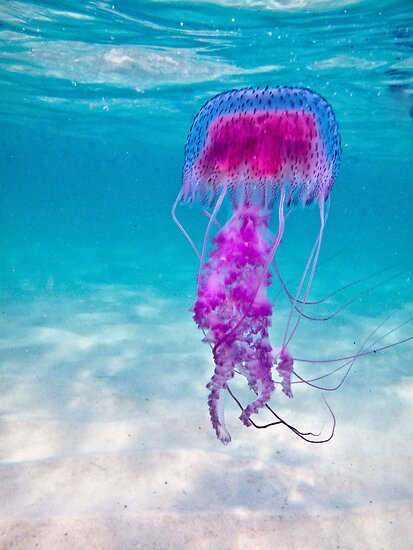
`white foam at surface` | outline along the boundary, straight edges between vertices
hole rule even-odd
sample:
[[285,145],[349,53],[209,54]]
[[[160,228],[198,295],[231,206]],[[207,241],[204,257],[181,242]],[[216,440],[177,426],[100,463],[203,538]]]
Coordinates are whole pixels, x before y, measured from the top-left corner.
[[[151,47],[134,45],[128,46],[118,46],[103,44],[91,44],[79,42],[57,41],[45,43],[33,41],[27,38],[25,48],[19,53],[14,53],[6,70],[13,72],[21,72],[72,81],[73,85],[82,84],[95,84],[119,86],[130,88],[139,92],[146,89],[176,84],[187,84],[217,80],[228,75],[243,75],[263,73],[281,69],[276,65],[264,65],[249,69],[223,62],[210,56],[206,50],[193,48]],[[10,55],[5,53],[3,57]]]
[[[363,0],[198,0],[194,3],[201,3],[205,1],[211,4],[215,4],[228,7],[252,9],[263,9],[273,11],[296,11],[313,9],[314,10],[328,10],[335,9],[359,3]],[[185,0],[171,0],[174,2],[179,3]],[[163,0],[153,0],[158,1],[163,2]]]

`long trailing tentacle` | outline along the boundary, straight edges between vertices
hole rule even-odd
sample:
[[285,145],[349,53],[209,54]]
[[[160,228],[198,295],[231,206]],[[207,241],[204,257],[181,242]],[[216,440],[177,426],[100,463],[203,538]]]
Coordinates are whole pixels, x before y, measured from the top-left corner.
[[[251,419],[249,423],[258,429],[265,429],[272,426],[281,424],[285,426],[300,438],[309,443],[313,443],[317,444],[326,443],[332,439],[334,435],[336,426],[336,419],[334,414],[323,394],[322,396],[324,401],[331,415],[333,422],[330,434],[324,439],[315,439],[321,435],[322,434],[315,434],[312,432],[302,432],[294,426],[286,421],[267,404],[265,405],[266,409],[277,419],[275,421],[262,425]],[[227,389],[230,395],[242,411],[244,407],[227,384]],[[313,436],[314,440],[307,436]]]
[[[368,346],[367,344],[392,315],[389,315],[378,324],[365,339],[359,349],[358,353],[351,360],[347,361],[342,365],[329,373],[311,380],[307,380],[302,377],[294,370],[294,376],[299,379],[300,382],[320,390],[327,391],[335,391],[340,388],[348,376],[361,352],[366,349],[371,349],[376,343],[397,329],[393,329]],[[326,378],[336,372],[345,368],[347,367],[344,374],[338,384],[333,387],[326,387],[312,383],[325,378]]]
[[[329,199],[327,203],[327,211],[325,211],[325,202],[322,196],[319,201],[320,219],[320,229],[315,243],[309,257],[293,302],[291,306],[289,316],[284,333],[283,344],[283,348],[287,347],[297,329],[299,322],[301,318],[301,314],[305,306],[307,297],[310,290],[316,267],[321,245],[323,233],[329,210]],[[310,265],[311,263],[311,268],[308,281],[297,319],[293,328],[289,335],[288,332],[292,318],[294,308],[300,295],[301,289],[304,283]]]
[[[352,281],[336,289],[318,300],[307,301],[305,305],[317,305],[327,301],[328,299],[349,288],[356,285],[381,275],[386,272],[395,268],[401,265],[401,262],[396,264],[392,265],[378,271]],[[294,299],[282,277],[275,259],[273,261],[273,267],[281,284],[284,291],[290,302]],[[367,289],[367,292],[369,292],[393,278],[397,277],[406,272],[406,270],[403,270],[379,283]],[[301,304],[302,300],[298,299],[296,304]],[[355,299],[358,299],[362,295],[357,295]]]
[[188,241],[195,253],[200,260],[201,256],[196,246],[187,232],[179,221],[176,216],[176,209],[178,204],[182,197],[182,189],[178,194],[178,195],[173,205],[172,210],[172,217],[175,223],[180,230]]
[[[308,363],[318,364],[325,363],[331,363],[344,361],[365,356],[378,353],[413,340],[413,336],[409,336],[401,340],[376,348],[356,354],[336,358],[322,359],[317,360],[311,359],[293,357],[295,362]],[[409,319],[397,327],[399,328],[405,324],[412,321],[413,318],[409,318]],[[392,333],[396,328],[391,330]],[[381,340],[382,338],[378,339]]]
[[[405,273],[406,270],[401,271],[381,281],[365,290],[346,302],[332,313],[328,315],[315,317],[315,316],[306,314],[303,310],[300,310],[297,304],[303,304],[303,301],[298,299],[294,305],[294,298],[291,294],[282,278],[275,261],[273,261],[273,266],[282,287],[292,306],[301,316],[309,320],[316,321],[327,321],[335,317],[353,303],[381,286]],[[304,306],[321,304],[331,297],[352,286],[361,282],[368,280],[381,274],[397,266],[392,266],[376,273],[351,282],[336,290],[319,300],[315,301],[306,301]]]
[[[210,213],[205,209],[203,209],[203,213],[209,218],[213,217],[212,216],[212,213]],[[218,227],[219,231],[222,227],[216,218],[215,220],[214,218],[213,223]]]
[[208,242],[211,229],[212,225],[216,221],[218,213],[225,197],[227,190],[226,186],[224,186],[216,203],[214,209],[212,213],[209,217],[209,219],[206,231],[204,237],[201,255],[200,259],[199,278],[203,271],[207,244]]

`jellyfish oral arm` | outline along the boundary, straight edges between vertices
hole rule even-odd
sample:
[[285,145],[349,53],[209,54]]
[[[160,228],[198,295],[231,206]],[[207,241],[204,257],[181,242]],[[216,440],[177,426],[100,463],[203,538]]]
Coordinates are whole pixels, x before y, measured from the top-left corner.
[[[194,318],[199,327],[206,331],[208,340],[215,342],[213,349],[215,371],[207,387],[210,391],[208,402],[212,424],[218,437],[224,444],[230,442],[230,436],[225,426],[223,410],[223,399],[227,381],[233,377],[236,365],[241,364],[248,375],[248,383],[258,391],[258,384],[261,391],[268,399],[274,388],[271,376],[272,359],[271,348],[265,351],[262,343],[268,340],[268,330],[272,308],[266,296],[266,288],[269,284],[269,278],[264,269],[270,249],[261,234],[263,227],[268,227],[269,216],[263,216],[252,206],[240,208],[213,239],[214,245],[199,277],[197,301],[194,306]],[[262,351],[267,363],[266,368],[257,359],[258,350]],[[244,412],[244,424],[248,414]]]
[[[280,197],[279,214],[279,229],[271,248],[264,235],[268,235],[270,216],[253,205],[244,205],[237,210],[229,221],[213,238],[214,247],[210,252],[208,261],[203,265],[199,275],[197,300],[194,306],[194,318],[199,327],[206,333],[206,341],[215,343],[213,347],[215,369],[211,380],[207,387],[210,391],[208,402],[212,424],[218,437],[224,444],[231,440],[225,425],[223,403],[224,395],[228,380],[233,377],[236,367],[244,374],[252,390],[257,394],[257,398],[244,409],[240,417],[244,425],[250,425],[249,418],[268,402],[274,390],[274,384],[271,373],[274,362],[274,355],[269,340],[268,330],[271,323],[272,306],[267,296],[267,289],[271,281],[269,266],[280,243],[284,229],[284,206],[285,194],[283,190]],[[209,221],[213,221],[214,214]]]

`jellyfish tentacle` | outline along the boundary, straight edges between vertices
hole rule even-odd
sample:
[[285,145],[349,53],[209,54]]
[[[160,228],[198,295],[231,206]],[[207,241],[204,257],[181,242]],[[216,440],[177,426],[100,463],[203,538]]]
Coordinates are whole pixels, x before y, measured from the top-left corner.
[[[274,260],[272,264],[282,287],[288,299],[297,313],[300,313],[301,317],[314,321],[327,321],[335,317],[353,303],[388,282],[404,274],[408,270],[404,270],[392,275],[381,281],[369,287],[365,290],[356,295],[351,299],[346,302],[332,313],[328,315],[316,317],[317,316],[308,315],[301,311],[301,314],[297,304],[303,304],[303,300],[297,299],[295,304],[293,306],[294,298],[288,289],[280,273],[277,265]],[[304,306],[313,305],[317,305],[323,303],[331,297],[348,288],[357,284],[378,276],[395,267],[400,264],[396,264],[375,273],[346,284],[320,299],[315,301],[306,301]]]
[[[289,316],[284,334],[283,344],[283,348],[287,347],[296,331],[301,318],[301,314],[305,306],[308,295],[310,290],[316,267],[321,245],[323,233],[328,214],[329,206],[329,200],[327,203],[327,212],[325,212],[325,202],[322,196],[319,201],[320,223],[320,228],[317,239],[309,258],[293,303],[291,307]],[[287,338],[287,336],[294,309],[306,276],[310,262],[311,262],[311,268],[305,292],[299,312],[293,328]],[[314,253],[314,255],[311,261],[311,257]]]
[[[206,209],[203,209],[203,213],[209,218],[213,217],[212,216],[211,212],[210,214]],[[214,218],[214,224],[219,228],[217,229],[221,229],[222,227],[216,218],[215,220]]]
[[[399,263],[392,265],[373,273],[350,282],[336,289],[318,300],[307,301],[305,305],[318,305],[326,301],[330,298],[351,287],[376,277],[401,265],[400,261]],[[274,269],[288,299],[292,302],[294,298],[288,288],[282,277],[275,259],[274,259],[272,263]],[[376,284],[368,288],[366,292],[369,292],[389,281],[401,275],[408,270],[405,269]],[[301,304],[303,300],[297,299],[297,304]],[[357,299],[365,294],[358,294],[355,299]]]
[[173,205],[172,210],[172,217],[175,223],[180,230],[188,241],[198,258],[200,259],[200,254],[196,246],[191,238],[177,218],[176,215],[176,209],[179,202],[182,198],[182,189],[178,194],[178,195]]
[[[369,350],[380,340],[389,334],[384,335],[374,342],[369,345],[367,345],[369,341],[379,330],[391,316],[390,314],[378,324],[368,335],[364,340],[355,357],[346,362],[342,365],[331,372],[311,380],[307,380],[303,378],[294,370],[294,376],[299,379],[299,381],[311,387],[324,391],[335,391],[340,388],[348,376],[360,354],[365,350]],[[337,385],[333,387],[326,387],[312,383],[327,377],[347,367],[346,371]],[[392,329],[389,333],[390,334],[396,329]]]
[[[295,297],[292,301],[290,310],[284,334],[282,347],[276,355],[276,369],[281,378],[281,385],[283,393],[289,398],[293,397],[291,386],[294,363],[294,359],[288,349],[288,345],[296,330],[302,314],[311,285],[314,274],[321,245],[322,235],[326,219],[324,215],[324,201],[320,200],[320,215],[321,223],[319,233],[311,251],[301,278]],[[311,269],[304,296],[295,325],[287,339],[288,330],[290,326],[294,309],[297,309],[296,305],[310,265]]]
[[[413,336],[409,336],[395,342],[377,348],[373,346],[377,343],[385,338],[390,334],[413,320],[413,316],[399,325],[395,327],[379,338],[372,344],[368,348],[368,350],[355,354],[336,358],[322,359],[317,360],[313,359],[298,358],[296,357],[293,359],[297,362],[317,364],[326,363],[331,363],[355,359],[375,353],[381,352],[394,347],[408,342],[413,340]],[[374,349],[370,348],[374,347]]]
[[[267,404],[265,405],[266,409],[277,419],[275,421],[267,423],[263,425],[257,424],[254,420],[250,419],[250,424],[258,429],[265,429],[272,426],[282,424],[300,438],[309,443],[316,443],[320,444],[329,442],[334,436],[336,425],[336,419],[334,413],[322,393],[322,397],[332,417],[333,423],[330,433],[325,439],[311,439],[306,436],[311,436],[315,438],[319,437],[321,435],[321,431],[316,434],[312,432],[303,432],[285,420],[278,414]],[[244,409],[243,406],[228,385],[227,391],[242,411]]]
[[212,225],[216,220],[218,213],[226,194],[227,190],[226,186],[224,186],[216,203],[213,211],[209,219],[207,227],[204,238],[200,260],[199,277],[203,270],[207,244],[209,237]]
[[289,314],[284,332],[283,343],[283,347],[285,347],[287,336],[292,319],[292,316],[300,295],[301,291],[303,285],[312,261],[314,257],[315,252],[319,242],[319,234],[318,234],[309,255],[305,266],[298,286],[295,295],[292,299]]

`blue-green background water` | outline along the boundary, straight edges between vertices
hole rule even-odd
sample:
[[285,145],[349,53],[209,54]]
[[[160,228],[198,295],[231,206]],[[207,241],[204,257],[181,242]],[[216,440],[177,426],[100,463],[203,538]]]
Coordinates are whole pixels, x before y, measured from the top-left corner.
[[[333,196],[332,219],[326,239],[332,250],[353,238],[361,221],[363,249],[385,256],[396,252],[408,258],[412,199],[410,179],[412,144],[412,7],[409,2],[321,2],[295,9],[295,2],[267,3],[253,2],[152,2],[83,2],[74,10],[71,2],[32,3],[7,1],[2,7],[1,103],[2,139],[2,237],[8,258],[22,250],[47,258],[47,263],[27,262],[12,274],[6,268],[6,278],[18,285],[22,275],[71,280],[66,270],[58,268],[69,259],[78,264],[77,254],[89,247],[92,255],[81,263],[91,275],[99,262],[114,264],[105,255],[127,249],[138,256],[142,270],[166,276],[173,284],[177,249],[181,266],[188,260],[179,234],[172,228],[169,209],[179,188],[184,142],[194,115],[211,95],[229,88],[263,84],[308,86],[326,97],[332,105],[340,125],[343,143],[343,165]],[[134,271],[112,270],[112,281],[136,281]]]
[[[212,95],[228,89],[268,84],[309,87],[325,97],[333,107],[342,135],[343,161],[331,198],[331,209],[312,293],[314,300],[347,283],[390,267],[394,269],[337,295],[325,306],[329,312],[393,274],[398,276],[362,296],[330,324],[303,323],[293,344],[295,356],[317,358],[350,353],[391,312],[387,331],[412,316],[413,152],[413,3],[403,0],[306,1],[214,0],[199,2],[128,1],[32,2],[4,1],[0,7],[0,114],[2,349],[2,413],[5,418],[90,422],[120,419],[148,423],[148,430],[141,428],[132,443],[109,443],[101,452],[110,452],[111,448],[139,450],[203,447],[238,461],[260,451],[267,461],[265,468],[278,468],[281,441],[291,463],[317,464],[319,453],[332,453],[345,472],[346,442],[353,441],[354,453],[364,465],[389,448],[400,448],[386,482],[380,481],[386,459],[367,480],[367,493],[382,501],[412,498],[410,492],[396,474],[411,466],[411,446],[412,344],[361,361],[346,385],[331,398],[339,421],[338,443],[332,441],[328,451],[306,450],[276,429],[267,436],[240,427],[235,407],[228,423],[235,440],[231,447],[221,449],[209,426],[204,386],[212,373],[212,362],[188,311],[195,297],[197,258],[171,219],[170,210],[180,187],[184,145],[194,115]],[[279,259],[280,270],[294,289],[317,231],[317,210],[309,208],[292,213]],[[302,507],[364,504],[363,494],[349,482],[330,489],[328,467],[319,493],[304,487]],[[2,451],[6,463],[87,451],[74,441],[45,450],[28,438],[14,448],[5,437]],[[200,243],[206,223],[200,209],[181,207],[177,211],[191,235]],[[287,481],[284,488],[257,498],[254,510],[276,510],[290,487]],[[285,322],[286,304],[280,296],[274,320],[274,346]],[[307,398],[281,404],[288,413],[306,419]],[[399,328],[385,343],[405,338],[413,333],[412,324]],[[243,493],[226,501],[226,507],[247,506],[249,498]],[[154,433],[150,418],[157,426],[167,417],[169,430]],[[189,507],[196,508],[200,489],[193,485]],[[398,420],[400,432],[386,422],[390,415]],[[322,411],[309,427],[320,427]],[[225,474],[218,469],[212,474],[217,481]]]

